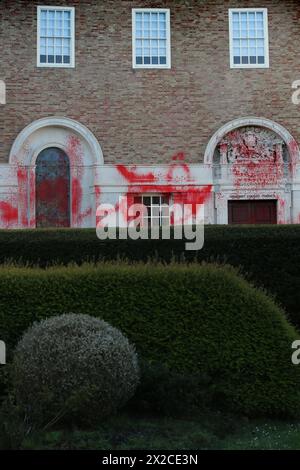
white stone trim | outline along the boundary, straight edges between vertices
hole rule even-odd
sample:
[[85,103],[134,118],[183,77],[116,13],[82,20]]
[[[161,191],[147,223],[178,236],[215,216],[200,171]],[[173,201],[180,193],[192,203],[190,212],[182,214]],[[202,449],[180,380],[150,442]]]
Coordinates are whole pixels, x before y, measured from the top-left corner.
[[[227,225],[228,223],[228,202],[232,200],[242,201],[261,200],[273,200],[277,201],[277,224],[287,224],[296,223],[296,217],[292,217],[292,192],[285,189],[261,189],[255,192],[255,198],[252,191],[246,189],[242,192],[232,189],[226,189],[218,188],[215,192],[215,202],[214,204],[216,212],[216,217],[214,223],[218,224]],[[284,202],[284,207],[280,208],[280,200]]]
[[60,127],[68,129],[76,133],[84,139],[90,148],[93,159],[93,163],[101,165],[104,164],[103,154],[99,143],[94,135],[87,127],[76,121],[68,118],[56,117],[47,117],[35,121],[27,126],[19,133],[12,146],[9,157],[9,164],[18,164],[24,166],[29,166],[34,164],[34,159],[36,156],[23,151],[22,148],[26,142],[27,139],[35,132],[41,129],[49,127]]

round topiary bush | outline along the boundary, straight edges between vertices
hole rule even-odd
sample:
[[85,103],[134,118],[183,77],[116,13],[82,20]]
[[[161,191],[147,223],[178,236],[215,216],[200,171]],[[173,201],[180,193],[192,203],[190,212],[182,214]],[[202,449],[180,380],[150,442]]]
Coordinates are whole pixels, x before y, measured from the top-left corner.
[[[0,336],[7,344],[9,351],[32,321],[52,316],[54,312],[83,311],[90,315],[102,318],[122,331],[135,346],[140,357],[151,363],[160,363],[181,374],[202,376],[208,379],[208,395],[216,405],[222,409],[226,407],[247,415],[290,416],[300,415],[300,367],[292,364],[292,344],[300,335],[289,323],[282,309],[262,291],[255,288],[238,275],[234,269],[217,265],[181,264],[173,263],[167,266],[156,263],[131,265],[127,263],[119,262],[94,265],[72,266],[47,269],[4,267],[0,270]],[[233,241],[232,250],[236,247]]]
[[12,382],[17,403],[35,425],[43,425],[60,420],[74,424],[89,425],[100,420],[113,413],[123,405],[132,397],[139,380],[139,371],[137,357],[134,348],[120,331],[102,320],[81,314],[66,314],[50,318],[35,324],[26,332],[16,347],[12,368]]

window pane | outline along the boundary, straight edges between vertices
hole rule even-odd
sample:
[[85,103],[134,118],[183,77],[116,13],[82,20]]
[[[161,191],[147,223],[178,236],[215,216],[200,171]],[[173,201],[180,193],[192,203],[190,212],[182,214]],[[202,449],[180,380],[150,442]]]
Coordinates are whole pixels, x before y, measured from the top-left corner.
[[165,39],[166,37],[166,30],[160,30],[159,35],[159,36],[161,39]]
[[169,206],[162,206],[161,208],[161,212],[162,216],[168,217],[169,215]]
[[[264,20],[264,12],[244,11],[232,12],[231,16],[232,22],[232,44],[233,64],[252,64],[254,65],[258,63],[258,57],[264,57],[265,53],[265,43]],[[238,41],[239,37],[241,40],[239,46]]]
[[241,32],[241,38],[247,38],[248,37],[248,33],[247,29],[242,29]]
[[64,21],[70,21],[71,16],[71,12],[69,11],[64,11],[63,14]]
[[71,10],[57,10],[53,8],[48,9],[44,9],[40,11],[40,58],[40,63],[59,64],[71,64]]

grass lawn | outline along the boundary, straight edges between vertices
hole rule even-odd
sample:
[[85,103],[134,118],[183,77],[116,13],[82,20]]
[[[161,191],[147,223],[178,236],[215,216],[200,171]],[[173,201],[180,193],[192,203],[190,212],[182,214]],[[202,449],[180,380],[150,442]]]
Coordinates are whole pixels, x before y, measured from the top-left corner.
[[222,449],[228,450],[233,449],[257,449],[268,450],[275,449],[282,450],[287,449],[300,450],[300,423],[296,423],[273,421],[249,421],[245,419],[237,419],[230,416],[215,414],[200,417],[196,420],[182,419],[135,417],[124,414],[104,423],[98,430],[88,431],[81,431],[77,430],[65,431],[59,430],[31,435],[24,439],[21,449],[78,449],[101,450],[127,450],[140,449],[181,450]]

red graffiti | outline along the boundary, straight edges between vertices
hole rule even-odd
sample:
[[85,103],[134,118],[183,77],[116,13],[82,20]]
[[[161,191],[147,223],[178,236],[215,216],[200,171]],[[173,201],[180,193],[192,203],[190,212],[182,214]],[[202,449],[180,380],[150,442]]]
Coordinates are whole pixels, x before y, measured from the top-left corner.
[[82,164],[83,160],[82,150],[81,146],[81,142],[79,137],[75,135],[71,135],[68,137],[67,144],[67,154],[69,158],[72,165],[76,165],[77,166]]
[[151,172],[144,174],[138,174],[136,171],[136,167],[132,167],[129,170],[126,166],[119,164],[116,167],[118,171],[122,176],[125,180],[132,184],[136,183],[147,182],[154,182],[156,178],[155,177],[153,173]]
[[30,171],[29,178],[29,193],[30,217],[30,226],[31,228],[35,228],[36,226],[35,207],[36,189],[35,172],[32,168]]
[[44,203],[50,206],[52,201],[56,201],[57,205],[57,210],[62,213],[66,213],[68,210],[68,183],[65,177],[59,177],[53,180],[49,179],[44,180],[39,184],[38,191],[38,198],[41,203]]
[[84,212],[81,211],[82,199],[82,187],[80,182],[78,178],[73,178],[72,181],[72,223],[76,226],[80,226],[84,219],[92,215],[92,208],[90,207],[83,211]]
[[229,161],[232,165],[232,171],[235,185],[237,189],[251,187],[255,190],[274,185],[278,185],[282,180],[284,176],[284,165],[282,145],[275,142],[271,139],[262,137],[261,135],[252,131],[245,131],[236,130],[229,133],[224,140],[220,143],[221,160],[226,161],[228,152]]
[[27,191],[28,183],[27,169],[25,168],[19,167],[17,171],[18,185],[19,200],[20,214],[20,218],[21,226],[26,227],[28,226],[28,195]]
[[289,153],[290,157],[289,168],[290,171],[292,176],[293,176],[296,170],[296,166],[299,158],[299,148],[297,143],[293,138],[288,144]]
[[72,220],[73,224],[77,224],[78,222],[78,217],[80,209],[82,197],[82,190],[80,182],[77,178],[73,178],[72,183]]
[[187,163],[184,163],[185,156],[183,152],[180,152],[172,157],[172,161],[175,163],[171,163],[168,171],[166,175],[166,180],[169,181],[174,181],[175,177],[174,173],[175,173],[176,169],[183,170],[184,173],[187,180],[191,179],[190,178],[190,169]]
[[232,170],[235,182],[236,189],[240,189],[241,185],[244,189],[246,185],[247,186],[253,186],[257,189],[279,184],[282,179],[284,175],[284,168],[282,163],[277,163],[275,162],[271,163],[267,161],[253,162],[255,161],[249,161],[242,163],[237,161],[233,165]]
[[1,226],[4,226],[3,225],[7,228],[12,226],[16,224],[18,220],[18,210],[16,207],[12,207],[10,203],[2,201],[1,203],[0,201],[1,222]]
[[127,197],[127,204],[116,204],[115,211],[121,213],[125,221],[129,222],[132,218],[128,218],[128,207],[134,203],[134,196],[138,194],[157,193],[170,196],[173,195],[173,202],[180,205],[188,204],[192,206],[192,215],[195,216],[197,212],[197,205],[204,204],[210,196],[212,191],[212,185],[207,185],[203,187],[189,186],[178,186],[175,184],[176,180],[175,171],[178,169],[181,173],[184,172],[184,181],[190,181],[190,169],[187,163],[184,162],[185,156],[183,152],[179,152],[172,157],[172,161],[163,179],[168,182],[172,182],[174,184],[148,184],[153,182],[157,179],[153,173],[140,174],[136,172],[136,166],[129,169],[123,165],[117,165],[116,168],[129,185]]

